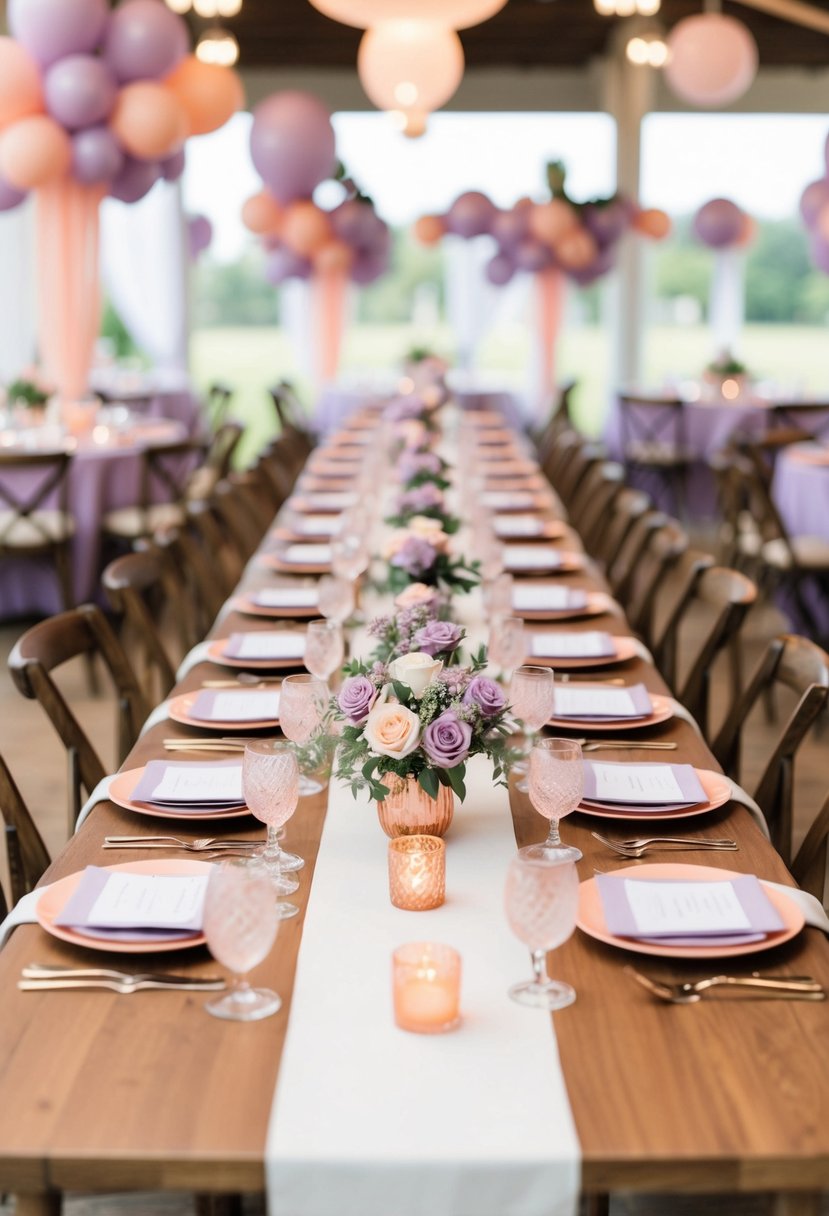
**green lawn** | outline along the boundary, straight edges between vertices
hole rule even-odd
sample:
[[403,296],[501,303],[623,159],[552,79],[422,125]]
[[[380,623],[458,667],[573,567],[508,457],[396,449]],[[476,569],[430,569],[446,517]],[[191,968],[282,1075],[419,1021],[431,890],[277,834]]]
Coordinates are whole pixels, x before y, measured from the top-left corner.
[[[203,329],[194,335],[192,349],[194,375],[202,388],[217,378],[228,382],[238,389],[233,413],[249,424],[241,459],[247,460],[275,430],[274,411],[265,389],[281,377],[296,378],[295,364],[285,333],[277,328]],[[774,379],[794,389],[826,393],[829,388],[829,338],[822,327],[750,326],[745,329],[738,353],[757,377]],[[559,377],[573,377],[580,383],[575,400],[578,419],[588,433],[599,433],[607,399],[607,343],[601,326],[585,326],[565,330],[559,346]],[[453,349],[448,328],[429,333],[406,325],[362,325],[353,327],[345,342],[342,370],[385,369],[398,365],[407,348],[425,342],[446,353]],[[650,329],[645,351],[646,383],[658,386],[666,376],[693,377],[713,355],[709,330],[701,326],[686,328],[663,327]],[[480,350],[479,366],[488,376],[521,390],[531,355],[531,339],[526,327],[512,326],[490,336]],[[308,386],[302,387],[310,405]]]

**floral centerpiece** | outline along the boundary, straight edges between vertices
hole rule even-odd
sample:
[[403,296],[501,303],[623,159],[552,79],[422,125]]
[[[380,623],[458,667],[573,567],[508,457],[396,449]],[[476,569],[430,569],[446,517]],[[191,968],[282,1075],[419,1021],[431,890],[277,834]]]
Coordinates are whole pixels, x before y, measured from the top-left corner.
[[725,349],[706,368],[703,375],[703,382],[718,395],[728,400],[735,400],[743,394],[750,380],[748,369],[745,364],[735,358],[729,351]]
[[386,518],[386,522],[398,528],[406,527],[415,518],[428,518],[438,522],[442,531],[449,536],[456,533],[460,526],[460,520],[451,514],[448,509],[443,490],[432,481],[426,481],[419,485],[403,489],[397,496],[394,513]]
[[447,490],[451,484],[446,475],[449,466],[446,461],[432,450],[404,450],[399,457],[396,468],[396,475],[405,492],[427,485],[433,485],[440,490]]
[[[377,802],[381,823],[388,835],[409,834],[416,830],[442,835],[452,818],[452,793],[464,800],[466,765],[470,757],[483,754],[492,760],[495,782],[505,784],[510,758],[506,697],[498,684],[480,673],[487,662],[484,648],[465,666],[448,666],[429,648],[411,651],[386,663],[354,664],[332,704],[333,715],[342,725],[334,775],[350,785],[355,796],[366,788]],[[454,628],[449,622],[433,622],[425,628],[428,633],[443,625]]]
[[26,408],[43,408],[49,400],[50,393],[35,380],[26,378],[18,378],[7,387],[7,398],[13,404]]
[[377,640],[370,657],[375,662],[387,663],[393,659],[418,650],[444,660],[446,666],[458,661],[458,650],[465,637],[465,629],[443,617],[447,606],[445,600],[436,589],[422,584],[412,584],[397,599],[398,612],[375,618],[368,627],[368,633]]
[[439,520],[421,514],[410,518],[406,527],[395,531],[385,545],[383,556],[388,564],[386,589],[394,593],[402,592],[410,583],[418,582],[436,587],[448,594],[456,591],[469,592],[479,583],[479,563],[475,561],[470,563],[463,557],[453,557],[449,552],[449,534],[444,531]]

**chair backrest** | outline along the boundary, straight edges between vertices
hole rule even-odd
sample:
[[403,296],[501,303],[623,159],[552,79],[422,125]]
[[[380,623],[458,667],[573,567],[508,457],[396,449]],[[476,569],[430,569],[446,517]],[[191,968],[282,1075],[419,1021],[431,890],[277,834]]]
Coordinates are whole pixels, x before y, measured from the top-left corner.
[[558,387],[547,419],[537,428],[531,428],[528,433],[531,440],[535,444],[540,462],[544,461],[557,435],[567,430],[575,429],[573,420],[571,399],[577,383],[574,379]]
[[178,605],[177,617],[182,648],[186,652],[206,635],[237,579],[231,580],[222,563],[220,549],[226,543],[209,504],[198,502],[189,505],[188,512],[191,528],[169,529],[155,533],[153,542],[160,552],[164,561],[169,600]]
[[234,388],[220,381],[215,381],[208,387],[207,398],[207,412],[210,423],[214,431],[218,431],[225,422],[231,401],[234,395]]
[[559,495],[569,513],[590,470],[606,461],[607,455],[605,447],[600,443],[587,440],[579,436],[578,441],[570,450],[569,459],[565,460],[564,467],[559,469],[555,478],[551,478],[553,487]]
[[782,635],[770,642],[745,690],[736,700],[711,745],[713,753],[726,772],[736,780],[740,781],[740,757],[742,733],[750,713],[770,690],[777,686],[786,688],[798,698],[790,717],[783,727],[759,777],[753,795],[768,821],[773,843],[788,864],[792,850],[792,805],[795,756],[804,738],[826,704],[829,693],[829,655],[815,643],[796,635]]
[[[749,609],[757,600],[757,589],[753,582],[738,572],[727,568],[701,565],[694,551],[688,551],[680,562],[684,567],[684,584],[664,625],[654,643],[654,657],[678,698],[694,716],[703,733],[707,733],[711,668],[718,655],[733,643]],[[680,631],[693,611],[695,636],[692,645],[685,638],[681,648],[686,670],[680,681],[677,659],[680,651]]]
[[231,539],[239,557],[246,562],[257,548],[272,517],[268,503],[262,510],[259,501],[260,497],[251,474],[234,475],[233,480],[227,479],[218,484],[211,501],[216,515]]
[[263,470],[271,485],[272,500],[275,504],[275,511],[279,508],[289,495],[295,483],[301,463],[296,461],[294,454],[284,437],[280,437],[263,450],[257,463]]
[[[15,904],[34,887],[50,863],[48,850],[4,759],[0,754],[0,812],[3,818],[10,882],[11,903]],[[0,913],[6,915],[2,907],[3,895],[0,891]]]
[[612,503],[612,509],[593,539],[591,555],[602,564],[607,574],[621,553],[633,528],[638,521],[647,514],[651,506],[650,498],[644,491],[623,487]]
[[[139,551],[128,554],[111,562],[103,571],[102,583],[113,609],[124,618],[124,627],[136,642],[144,660],[145,680],[145,693],[151,703],[167,695],[175,682],[175,669],[162,640],[157,621],[167,599],[166,564],[160,550],[148,544]],[[176,613],[182,612],[182,604],[177,604]]]
[[203,461],[189,476],[186,483],[186,495],[189,501],[209,498],[218,482],[230,474],[234,455],[244,432],[244,428],[237,422],[225,422],[214,433]]
[[620,392],[617,397],[619,413],[622,449],[625,456],[629,456],[642,446],[669,447],[679,450],[686,449],[685,409],[683,400],[672,395],[656,397],[629,392]]
[[595,550],[595,545],[613,512],[616,501],[624,489],[625,471],[621,464],[606,461],[592,467],[585,476],[581,491],[574,499],[569,515],[570,521],[579,533],[587,552],[592,556]]
[[5,547],[5,538],[10,537],[21,522],[26,522],[33,531],[33,539],[42,537],[43,546],[51,545],[55,537],[44,527],[40,526],[35,516],[37,512],[55,507],[65,513],[68,509],[68,487],[67,476],[72,458],[68,452],[20,453],[0,450],[0,547],[1,552]]
[[[149,447],[141,453],[141,476],[138,506],[145,515],[155,502],[162,501],[173,503],[183,507],[190,495],[190,485],[203,463],[205,451],[205,443],[194,440],[185,440],[177,442]],[[149,531],[149,517],[146,525]]]
[[810,827],[790,867],[793,876],[801,888],[813,895],[826,907],[827,872],[829,868],[829,796],[827,796],[817,816]]
[[106,772],[103,762],[52,677],[53,671],[77,656],[100,656],[113,680],[117,696],[119,758],[123,759],[135,741],[150,710],[131,665],[106,617],[97,606],[86,604],[59,614],[33,626],[19,638],[8,659],[13,680],[23,695],[40,703],[63,743],[69,760],[69,800],[70,826],[74,825],[81,806],[81,786],[89,795]]
[[[668,517],[664,517],[664,522],[648,531],[647,538],[628,581],[628,590],[625,602],[630,625],[652,645],[655,606],[662,590],[688,550],[690,542],[687,534],[678,522]],[[702,566],[713,564],[713,559],[700,555],[694,559]]]

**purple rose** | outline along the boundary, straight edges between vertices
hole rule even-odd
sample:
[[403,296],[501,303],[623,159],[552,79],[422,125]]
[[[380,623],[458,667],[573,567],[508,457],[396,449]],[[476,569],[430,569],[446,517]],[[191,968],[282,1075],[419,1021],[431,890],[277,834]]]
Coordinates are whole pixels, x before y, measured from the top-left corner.
[[436,453],[430,452],[418,453],[406,452],[401,455],[398,464],[398,471],[401,481],[406,482],[421,474],[427,474],[439,477],[442,471],[441,459]]
[[338,706],[343,713],[353,724],[359,724],[365,720],[377,697],[377,689],[370,679],[363,675],[355,675],[345,680],[338,696]]
[[431,543],[421,537],[410,536],[391,560],[391,565],[402,569],[413,578],[419,578],[433,568],[438,556],[438,551]]
[[421,745],[426,755],[433,764],[442,768],[453,768],[467,758],[472,738],[472,727],[467,723],[460,721],[454,711],[446,710],[426,728],[422,736]]
[[462,639],[464,631],[461,627],[448,621],[432,620],[416,632],[412,640],[415,648],[433,657],[443,654],[448,654],[455,650]]
[[382,412],[385,419],[394,422],[420,418],[427,408],[420,396],[411,395],[398,397],[391,401]]
[[407,491],[401,495],[398,501],[398,508],[400,512],[412,511],[416,513],[421,513],[430,508],[442,508],[444,504],[444,496],[438,487],[432,483],[426,483]]
[[464,704],[477,706],[485,718],[493,718],[506,708],[506,699],[502,690],[496,682],[484,676],[474,676],[470,682],[464,694],[463,699]]

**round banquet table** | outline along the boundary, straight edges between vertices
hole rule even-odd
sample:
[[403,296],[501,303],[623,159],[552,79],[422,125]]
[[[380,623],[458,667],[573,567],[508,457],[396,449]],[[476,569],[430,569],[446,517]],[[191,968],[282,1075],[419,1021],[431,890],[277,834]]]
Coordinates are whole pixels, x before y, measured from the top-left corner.
[[[688,399],[683,401],[682,412],[683,441],[694,462],[688,479],[687,496],[690,514],[696,518],[715,518],[718,512],[715,483],[707,462],[737,434],[758,441],[776,425],[798,426],[811,433],[829,436],[829,400],[824,411],[815,409],[816,402],[809,401],[811,408],[798,411],[796,401],[783,403],[773,398],[751,395],[730,402],[720,399]],[[622,422],[622,411],[618,396],[613,396],[604,431],[604,440],[612,457],[623,462],[625,437]],[[666,394],[644,391],[639,395],[655,403],[665,401],[666,414],[675,407],[667,405]],[[666,492],[665,501],[657,501],[660,507],[669,511],[674,509],[673,499]],[[661,437],[668,442],[674,435],[667,421]],[[650,480],[644,487],[659,500],[660,496]],[[636,432],[636,407],[632,406],[631,418],[634,436]],[[654,412],[648,407],[642,411],[643,420]],[[682,393],[667,395],[673,402]]]
[[94,369],[91,376],[91,389],[102,394],[108,404],[123,405],[145,417],[178,421],[185,427],[189,436],[199,435],[203,428],[203,413],[200,400],[193,390],[189,377],[184,373],[160,369],[150,372],[131,371],[123,368],[113,367]]
[[791,535],[814,536],[829,542],[829,445],[805,443],[791,446],[778,456],[773,481],[773,495],[782,519]]
[[[73,455],[68,474],[68,506],[76,524],[72,550],[72,572],[75,603],[81,603],[96,597],[99,585],[102,519],[107,512],[133,504],[140,498],[141,452],[148,448],[187,439],[187,427],[176,420],[138,418],[122,430],[99,425],[89,436],[62,442],[72,446]],[[52,562],[47,559],[27,558],[23,559],[4,559],[0,565],[0,618],[52,614],[63,609],[58,580]],[[50,435],[54,428],[43,428],[43,439],[39,443],[36,430],[18,435],[21,451],[54,450],[58,445]],[[38,478],[22,473],[6,476],[16,493],[24,494],[37,486]],[[53,496],[43,506],[57,506],[57,496]],[[6,443],[3,450],[14,451],[14,444]]]

